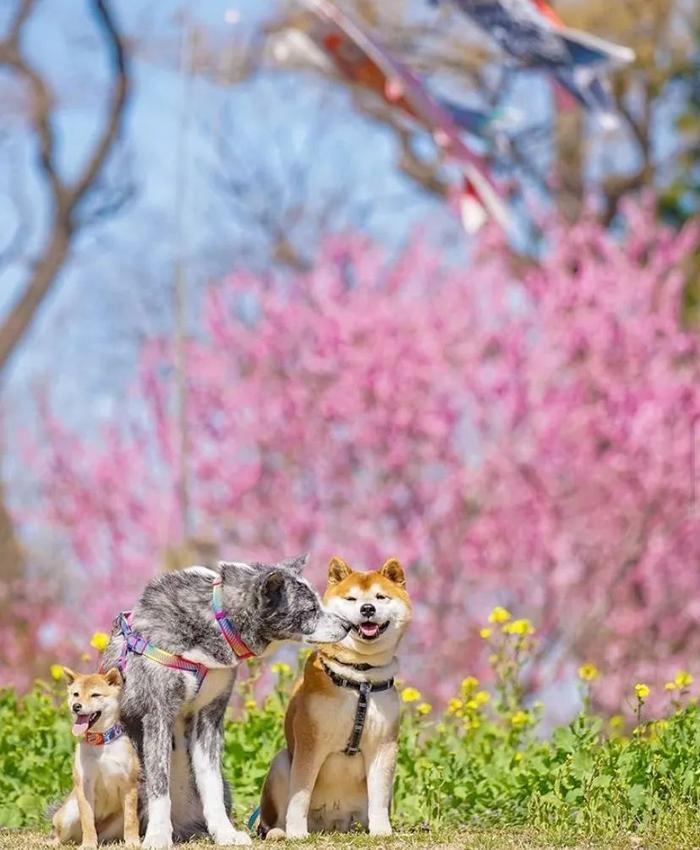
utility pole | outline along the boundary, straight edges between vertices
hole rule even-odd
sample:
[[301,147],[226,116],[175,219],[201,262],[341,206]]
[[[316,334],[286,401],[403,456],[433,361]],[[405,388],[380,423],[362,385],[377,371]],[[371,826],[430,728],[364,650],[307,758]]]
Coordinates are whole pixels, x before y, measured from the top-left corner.
[[188,184],[187,177],[192,96],[194,48],[193,30],[188,9],[184,6],[182,12],[181,35],[179,58],[180,90],[180,114],[177,131],[177,142],[175,188],[175,256],[173,290],[173,302],[177,412],[176,416],[177,476],[177,494],[179,513],[181,544],[185,544],[192,538],[193,526],[191,499],[190,465],[191,445],[188,415],[187,315],[189,282],[188,277],[189,246],[186,210]]

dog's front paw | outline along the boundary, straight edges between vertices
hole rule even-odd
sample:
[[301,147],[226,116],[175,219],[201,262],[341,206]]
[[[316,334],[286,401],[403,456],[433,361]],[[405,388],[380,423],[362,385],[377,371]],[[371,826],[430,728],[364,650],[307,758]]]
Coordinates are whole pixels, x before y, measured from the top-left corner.
[[369,832],[370,836],[375,837],[387,837],[392,835],[392,829],[390,823],[385,825],[381,825],[370,827]]
[[370,818],[369,823],[369,835],[375,837],[386,837],[392,835],[392,828],[388,816],[386,815],[373,818]]
[[273,842],[278,841],[283,841],[286,839],[286,835],[285,831],[280,828],[274,828],[269,830],[265,836],[265,840]]
[[309,835],[308,828],[305,826],[297,826],[288,824],[286,830],[286,837],[293,840],[298,839],[306,839]]
[[212,836],[214,843],[218,845],[231,846],[246,846],[252,844],[252,839],[246,832],[237,830],[230,824],[215,831]]
[[166,850],[173,846],[172,831],[147,831],[141,846],[147,850]]

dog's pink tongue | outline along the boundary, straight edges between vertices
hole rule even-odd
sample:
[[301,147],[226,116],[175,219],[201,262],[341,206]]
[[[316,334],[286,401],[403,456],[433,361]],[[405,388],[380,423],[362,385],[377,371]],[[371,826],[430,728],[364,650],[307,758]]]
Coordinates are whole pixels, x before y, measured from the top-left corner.
[[365,636],[369,637],[373,637],[377,635],[379,631],[379,625],[372,623],[362,623],[360,627],[361,633]]
[[90,714],[78,714],[72,728],[72,734],[75,736],[80,736],[85,734],[89,727],[89,722]]

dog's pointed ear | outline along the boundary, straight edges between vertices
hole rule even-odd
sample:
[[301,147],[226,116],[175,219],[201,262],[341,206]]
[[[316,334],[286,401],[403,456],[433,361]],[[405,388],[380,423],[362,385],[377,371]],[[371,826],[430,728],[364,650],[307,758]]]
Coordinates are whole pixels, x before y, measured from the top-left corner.
[[63,667],[62,670],[63,675],[68,685],[70,685],[74,682],[77,677],[77,675],[74,671],[67,667]]
[[286,559],[280,563],[280,567],[288,569],[297,574],[301,574],[308,563],[309,558],[309,554],[305,553],[295,558]]
[[230,581],[231,583],[246,582],[255,577],[257,573],[257,568],[244,562],[226,561],[219,561],[217,570],[225,582]]
[[120,686],[123,684],[123,680],[122,675],[120,671],[117,667],[112,667],[103,675],[107,683],[111,686]]
[[395,558],[391,558],[385,562],[380,571],[381,575],[388,580],[401,587],[405,587],[406,581],[404,571],[399,561]]
[[353,571],[350,567],[344,560],[337,556],[333,556],[330,561],[328,571],[328,580],[329,584],[338,584],[351,575]]
[[264,604],[271,607],[277,607],[281,599],[285,580],[284,574],[278,570],[272,570],[264,577],[261,588],[261,597]]

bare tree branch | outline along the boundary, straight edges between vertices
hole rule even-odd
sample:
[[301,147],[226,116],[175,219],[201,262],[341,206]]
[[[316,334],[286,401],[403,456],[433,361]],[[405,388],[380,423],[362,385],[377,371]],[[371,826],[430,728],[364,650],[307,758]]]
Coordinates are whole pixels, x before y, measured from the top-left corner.
[[106,121],[85,164],[74,183],[65,183],[57,167],[53,98],[45,79],[30,63],[22,51],[22,27],[28,22],[36,0],[22,0],[7,37],[0,45],[0,67],[6,66],[24,81],[30,92],[33,121],[39,144],[39,166],[49,189],[52,213],[48,236],[26,284],[0,328],[0,372],[4,369],[30,326],[39,308],[54,284],[69,254],[72,237],[79,226],[76,212],[82,200],[94,189],[98,177],[117,139],[122,123],[129,92],[128,64],[123,39],[117,28],[107,0],[91,0],[91,5],[108,53],[113,82]]

